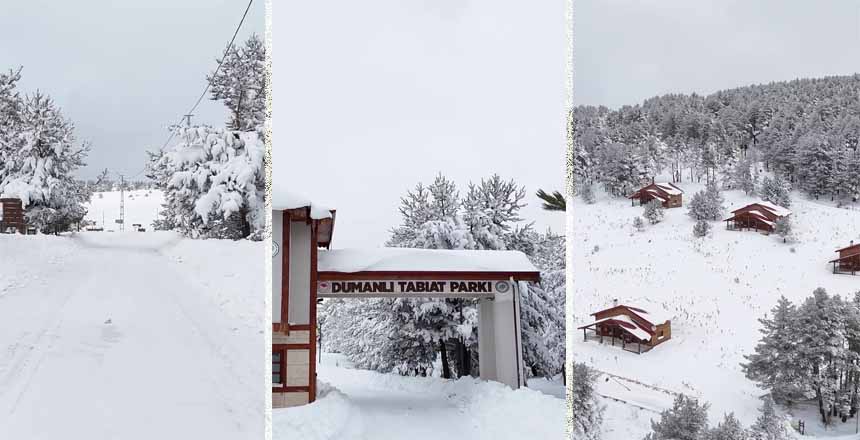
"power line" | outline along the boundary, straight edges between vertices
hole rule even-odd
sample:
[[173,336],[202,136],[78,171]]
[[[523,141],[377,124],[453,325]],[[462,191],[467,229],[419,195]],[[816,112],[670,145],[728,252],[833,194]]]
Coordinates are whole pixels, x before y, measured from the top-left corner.
[[[185,113],[175,125],[179,125],[179,123],[189,115],[192,115],[198,106],[211,88],[212,82],[217,75],[224,61],[238,34],[253,3],[253,0],[250,0],[243,14],[241,19],[232,36],[229,43],[225,49],[224,53],[215,70],[203,91],[198,98],[190,110]],[[169,136],[161,148],[164,149],[172,139],[175,133],[172,130]],[[143,172],[146,168],[137,174],[138,175]]]

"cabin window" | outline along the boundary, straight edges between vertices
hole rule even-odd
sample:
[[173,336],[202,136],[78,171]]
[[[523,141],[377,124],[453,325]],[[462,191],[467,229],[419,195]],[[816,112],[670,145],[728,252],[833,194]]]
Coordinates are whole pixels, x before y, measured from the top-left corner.
[[281,369],[283,358],[281,352],[272,352],[272,384],[282,384]]

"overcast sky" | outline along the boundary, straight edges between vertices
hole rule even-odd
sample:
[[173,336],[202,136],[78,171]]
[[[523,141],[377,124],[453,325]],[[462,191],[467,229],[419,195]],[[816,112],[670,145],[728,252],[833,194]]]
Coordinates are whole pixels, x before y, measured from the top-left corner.
[[651,96],[673,92],[695,92],[703,94],[744,85],[799,78],[860,73],[860,3],[855,0],[837,0],[819,1],[794,0],[575,0],[575,56],[574,98],[577,104],[600,104],[612,107],[640,102]]
[[[247,6],[247,0],[167,0],[129,1],[104,0],[68,1],[27,0],[5,3],[0,18],[0,69],[5,70],[23,65],[21,91],[31,93],[39,90],[52,96],[68,118],[74,122],[78,139],[91,141],[92,149],[87,166],[80,174],[84,177],[92,177],[105,168],[130,175],[139,172],[145,164],[145,150],[160,147],[169,135],[167,128],[191,107],[206,85],[206,75],[216,67],[215,57],[220,56]],[[251,32],[262,34],[265,28],[264,0],[255,0],[237,40],[244,41]],[[222,105],[207,100],[198,109],[192,122],[223,124],[227,117]]]
[[564,1],[516,2],[445,0],[410,1],[375,0],[360,2],[280,2],[273,5],[273,168],[277,183],[338,209],[333,247],[380,247],[399,223],[399,198],[419,182],[430,183],[439,171],[455,181],[464,194],[469,181],[477,182],[496,173],[527,187],[529,205],[523,214],[542,230],[549,226],[562,233],[563,213],[543,213],[534,194],[538,188],[561,188],[564,172]]

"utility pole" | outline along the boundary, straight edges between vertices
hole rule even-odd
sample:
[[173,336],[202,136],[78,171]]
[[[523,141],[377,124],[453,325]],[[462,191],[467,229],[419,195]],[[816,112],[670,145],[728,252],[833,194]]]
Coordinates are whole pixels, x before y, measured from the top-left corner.
[[186,126],[190,126],[191,124],[191,116],[192,118],[193,114],[187,114],[183,116],[183,117],[186,123]]
[[120,208],[120,217],[119,228],[121,232],[124,231],[124,176],[120,173],[120,191],[121,195]]

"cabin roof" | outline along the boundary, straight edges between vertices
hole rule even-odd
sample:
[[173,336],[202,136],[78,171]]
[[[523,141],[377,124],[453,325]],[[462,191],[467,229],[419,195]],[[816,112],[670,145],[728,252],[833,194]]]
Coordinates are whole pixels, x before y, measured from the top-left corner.
[[609,311],[616,308],[624,308],[636,315],[651,325],[657,325],[662,324],[669,320],[667,317],[659,313],[652,313],[638,307],[635,307],[622,304],[619,304],[591,314],[592,316]]
[[846,250],[848,250],[854,248],[860,248],[860,243],[856,243],[858,244],[852,244],[850,245],[836,250],[835,252],[840,252]]

